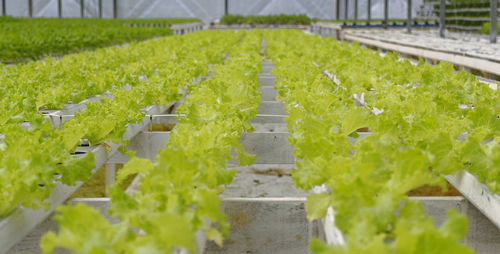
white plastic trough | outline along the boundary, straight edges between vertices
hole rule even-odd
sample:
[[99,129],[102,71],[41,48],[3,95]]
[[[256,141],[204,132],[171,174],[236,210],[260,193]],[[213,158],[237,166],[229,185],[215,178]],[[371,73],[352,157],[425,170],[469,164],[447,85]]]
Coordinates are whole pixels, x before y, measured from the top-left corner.
[[[330,208],[327,216],[321,220],[309,222],[304,209],[304,204],[307,193],[295,188],[289,172],[294,166],[295,160],[292,153],[293,149],[288,142],[288,133],[283,119],[287,116],[282,103],[274,101],[263,101],[259,109],[259,114],[251,121],[256,131],[242,135],[240,141],[248,152],[256,154],[256,159],[253,165],[240,167],[236,166],[234,161],[228,162],[228,168],[235,168],[237,172],[233,181],[221,195],[222,199],[221,208],[232,225],[230,235],[224,240],[224,246],[221,250],[211,242],[207,242],[202,232],[196,234],[198,253],[308,253],[309,240],[313,237],[319,238],[330,244],[343,244],[343,234],[334,226],[334,211]],[[463,197],[411,197],[422,203],[427,214],[433,218],[436,225],[440,225],[445,220],[447,208],[452,208],[466,215],[469,221],[469,231],[464,243],[476,250],[476,253],[496,253],[500,246],[500,230]],[[170,132],[150,132],[146,125],[142,131],[132,139],[129,148],[136,151],[138,156],[153,159],[159,149],[163,147],[169,136]],[[57,227],[48,219],[22,243],[37,249],[36,241],[46,229]],[[174,115],[148,115],[146,118],[149,124],[167,124],[178,123]],[[84,202],[99,209],[104,213],[109,204],[109,199],[75,199],[74,202]],[[274,77],[262,74],[259,80],[269,86],[274,86]],[[127,192],[132,192],[137,185],[136,179]],[[264,94],[271,90],[261,88]],[[176,253],[186,253],[181,248]],[[370,133],[360,133],[363,137]],[[116,161],[127,159],[123,158]]]
[[[58,182],[56,188],[52,189],[51,194],[47,201],[51,205],[48,210],[40,209],[35,210],[19,207],[14,209],[7,217],[0,219],[0,253],[5,253],[13,246],[20,241],[51,214],[56,207],[68,199],[83,183],[79,182],[74,186],[68,186]],[[111,157],[117,153],[118,144],[107,143],[111,150],[102,145],[91,147],[77,147],[76,151],[83,153],[79,156],[83,156],[91,150],[94,154],[94,159],[96,167],[92,170],[93,173],[109,161]],[[141,123],[128,125],[127,130],[124,136],[125,139],[131,139],[143,130],[148,124],[148,120],[146,117]],[[160,107],[152,106],[147,109],[148,114],[159,114],[165,112],[167,107]]]
[[199,22],[191,22],[189,23],[184,23],[174,24],[170,25],[170,29],[171,29],[174,35],[181,35],[183,34],[195,32],[203,30],[203,23]]

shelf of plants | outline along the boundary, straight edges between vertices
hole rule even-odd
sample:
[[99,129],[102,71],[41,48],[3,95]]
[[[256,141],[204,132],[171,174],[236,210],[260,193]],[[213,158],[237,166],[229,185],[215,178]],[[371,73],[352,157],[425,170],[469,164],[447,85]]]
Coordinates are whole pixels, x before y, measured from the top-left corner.
[[282,14],[280,15],[254,16],[230,15],[226,15],[222,17],[218,23],[211,23],[210,29],[220,29],[224,30],[229,29],[264,29],[268,28],[275,29],[308,29],[311,22],[311,19],[305,15],[286,15]]
[[16,63],[39,59],[49,55],[58,56],[70,53],[75,53],[84,50],[139,41],[172,34],[182,34],[201,30],[202,24],[197,19],[119,19],[115,20],[101,19],[85,19],[67,18],[63,19],[47,18],[38,18],[32,19],[5,17],[0,17],[0,51],[0,62],[9,63]]
[[[18,105],[0,104],[5,114],[1,132],[4,136],[2,160],[16,173],[10,182],[25,180],[21,174],[41,176],[22,189],[0,185],[13,198],[18,191],[30,199],[14,199],[1,210],[8,221],[12,209],[38,208],[50,193],[39,194],[39,182],[50,188],[58,181],[67,183],[87,180],[90,169],[66,170],[75,146],[85,139],[91,146],[113,144],[127,163],[118,173],[116,183],[107,188],[110,199],[79,199],[57,208],[54,218],[60,231],[46,233],[41,240],[41,250],[48,254],[63,249],[76,253],[111,252],[184,253],[306,253],[309,249],[315,253],[484,253],[492,253],[499,248],[498,208],[481,205],[465,192],[461,184],[493,203],[498,202],[500,142],[499,92],[466,72],[455,72],[450,64],[429,65],[401,60],[390,52],[383,57],[369,50],[292,30],[254,30],[247,31],[209,31],[133,44],[127,49],[104,49],[108,59],[98,58],[99,51],[18,66],[8,66],[0,81],[9,85],[4,93],[12,101],[23,101]],[[461,197],[408,197],[408,192],[423,186],[447,187],[446,177],[497,226],[487,220]],[[47,161],[39,171],[32,173],[27,166],[7,162],[14,160],[38,164],[40,160],[28,160],[48,152],[39,148],[52,147],[51,154],[68,154]],[[141,112],[148,105],[169,105],[176,101],[175,112]],[[53,84],[14,89],[32,79],[27,72],[36,73],[37,84]],[[127,191],[119,187],[125,178],[138,174]],[[43,133],[27,142],[17,137],[36,131]],[[67,101],[76,104],[89,97],[99,101],[85,103],[85,107],[68,105]],[[127,128],[138,122],[136,135],[124,136]],[[27,145],[29,157],[24,157],[17,145]],[[170,126],[168,131],[153,131],[157,124]],[[45,71],[56,66],[64,72],[57,74]],[[54,128],[43,119],[51,119],[58,128]],[[36,113],[40,109],[48,112],[47,116]],[[468,183],[472,176],[478,186]],[[11,246],[20,239],[12,239]]]
[[[422,185],[445,185],[444,176],[465,169],[487,184],[489,188],[481,188],[485,198],[492,197],[490,203],[498,203],[499,199],[497,186],[499,172],[498,161],[499,148],[498,90],[477,81],[474,76],[463,72],[456,73],[450,64],[441,64],[435,67],[421,63],[416,66],[407,61],[401,62],[395,54],[389,54],[383,58],[369,50],[303,35],[298,33],[282,35],[274,40],[275,45],[269,45],[270,58],[279,63],[276,69],[278,91],[290,116],[287,120],[292,135],[290,141],[295,148],[294,155],[299,159],[294,177],[298,185],[307,190],[316,185],[327,185],[327,192],[310,194],[306,207],[310,218],[320,218],[325,215],[328,207],[333,207],[337,226],[345,236],[346,244],[339,248],[328,247],[315,241],[312,248],[319,252],[360,253],[370,252],[387,253],[397,250],[421,253],[430,247],[418,242],[425,237],[429,244],[436,240],[438,252],[469,253],[469,249],[454,242],[463,237],[467,225],[457,213],[449,212],[447,221],[437,230],[423,212],[420,204],[407,199],[405,193]],[[352,143],[347,136],[358,137],[362,128],[368,128],[370,133]],[[336,74],[332,80],[323,77],[324,69]],[[488,217],[498,224],[498,210],[489,210],[494,216]],[[478,209],[496,209],[490,205]],[[458,234],[458,227],[463,227],[462,235]],[[399,218],[394,217],[395,211],[399,211]],[[283,52],[300,52],[291,55]],[[418,220],[418,226],[411,223]]]
[[[2,169],[3,180],[0,186],[2,190],[1,215],[1,252],[5,251],[19,240],[50,213],[54,207],[67,199],[76,188],[77,183],[88,179],[94,168],[100,167],[117,150],[124,152],[126,144],[148,123],[142,112],[156,114],[165,112],[169,105],[179,99],[184,86],[206,72],[208,63],[220,61],[224,50],[230,43],[234,43],[241,35],[232,35],[232,39],[220,40],[222,33],[207,36],[203,32],[182,37],[164,38],[119,48],[114,47],[67,56],[58,61],[48,58],[43,61],[7,67],[0,77],[1,83],[5,84],[2,108],[10,107],[2,114],[2,164],[9,166]],[[208,50],[210,45],[217,45],[202,58],[194,51],[202,49]],[[61,119],[54,127],[45,118],[57,118]],[[94,100],[83,100],[88,96],[105,92],[107,96],[93,96]],[[75,115],[62,123],[62,115],[68,116],[71,112]],[[53,110],[48,116],[37,113],[38,109],[43,112]],[[11,101],[21,101],[20,105],[13,105]],[[57,107],[64,110],[53,112]],[[170,48],[164,45],[177,45]],[[55,70],[60,71],[54,76]],[[80,155],[85,150],[85,156]]]
[[392,51],[397,52],[403,56],[409,58],[422,58],[428,63],[444,61],[454,64],[458,69],[471,71],[477,75],[482,76],[486,74],[500,75],[500,56],[498,53],[498,46],[490,43],[485,37],[479,41],[472,42],[467,38],[464,39],[452,37],[444,39],[439,37],[435,33],[427,31],[415,31],[411,34],[406,34],[401,31],[373,30],[353,30],[343,29],[339,24],[324,22],[318,22],[311,25],[311,32],[325,36],[330,36],[339,40],[357,42],[368,47],[382,51]]

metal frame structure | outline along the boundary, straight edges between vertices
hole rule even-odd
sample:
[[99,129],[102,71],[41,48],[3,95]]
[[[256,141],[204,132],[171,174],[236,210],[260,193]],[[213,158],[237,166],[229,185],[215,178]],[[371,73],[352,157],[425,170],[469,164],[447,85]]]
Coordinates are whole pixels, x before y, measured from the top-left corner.
[[[9,216],[0,220],[0,253],[4,253],[16,243],[23,239],[27,234],[50,215],[57,206],[67,200],[83,183],[79,183],[74,186],[68,186],[63,184],[59,184],[52,190],[51,195],[48,201],[52,206],[46,211],[43,209],[34,210],[22,208],[17,208],[11,212]],[[96,168],[95,166],[93,173],[107,163],[117,152],[119,144],[107,143],[93,147],[78,147],[76,151],[82,156],[91,151],[94,155]],[[70,105],[68,110],[57,111],[48,115],[47,116],[55,128],[64,122],[62,116],[71,114],[73,118],[74,113],[85,106],[84,102],[78,104]],[[124,136],[124,139],[129,140],[133,139],[143,129],[148,125],[149,118],[145,117],[141,123],[129,125],[127,131]],[[162,107],[152,106],[145,109],[148,114],[158,114],[166,111],[167,107]],[[111,151],[108,151],[109,147],[111,147]]]
[[358,20],[358,0],[355,0],[354,3],[354,19],[357,20]]
[[497,41],[497,34],[498,32],[497,27],[497,23],[498,17],[497,19],[498,11],[497,13],[498,5],[498,1],[496,0],[490,0],[490,43],[496,43]]
[[380,40],[358,34],[354,34],[344,33],[342,39],[350,41],[357,41],[363,44],[376,48],[397,52],[403,55],[406,55],[419,57],[426,59],[430,62],[435,61],[433,62],[445,61],[455,65],[464,70],[471,69],[477,69],[491,74],[500,75],[500,59],[488,57],[482,57],[467,53],[448,50],[441,50],[423,46],[408,45],[403,43],[395,43],[391,41]]
[[388,10],[389,6],[387,5],[389,5],[388,0],[384,0],[384,29],[387,29],[388,27],[388,23],[389,15]]
[[229,6],[228,1],[230,0],[224,0],[224,14],[227,15],[229,14]]
[[2,16],[6,16],[6,0],[1,0],[2,10]]
[[335,13],[336,20],[340,20],[340,0],[335,0],[336,4],[335,12],[336,14]]
[[344,3],[345,3],[344,14],[344,20],[348,20],[348,14],[349,0],[345,0]]
[[[477,180],[477,177],[465,171],[461,171],[452,175],[444,176],[456,189],[460,191],[469,202],[483,215],[500,230],[500,195],[496,194],[490,192],[487,186]],[[432,51],[432,50],[419,49],[409,46],[397,45],[386,42],[371,40],[353,35],[344,35],[343,39],[350,41],[356,41],[368,46],[385,50],[389,50],[397,52],[404,57],[405,55],[422,57],[431,61],[447,61],[460,66],[467,65],[472,65],[471,68],[475,67],[491,72],[500,74],[500,63],[494,63],[481,59],[463,56],[458,57],[450,53]],[[496,87],[495,81],[482,78],[478,78],[479,81],[488,85],[492,88]],[[495,88],[500,90],[500,87]],[[332,240],[332,243],[336,241]]]
[[[286,189],[275,181],[289,181],[289,185],[293,185],[289,176],[282,177],[265,175],[248,175],[246,170],[264,170],[277,167],[289,172],[293,167],[295,160],[288,138],[289,134],[284,119],[286,115],[283,103],[276,101],[277,93],[274,87],[276,77],[267,73],[273,66],[270,62],[262,62],[262,73],[259,77],[260,89],[262,93],[261,101],[256,118],[250,121],[256,132],[244,133],[239,140],[245,150],[257,155],[254,164],[248,167],[237,167],[235,161],[227,162],[230,167],[236,166],[237,173],[233,182],[222,195],[221,209],[231,222],[233,226],[227,240],[234,243],[224,246],[223,252],[229,253],[244,252],[245,248],[250,248],[259,253],[277,248],[286,252],[307,252],[309,238],[319,238],[333,245],[341,245],[345,243],[343,233],[335,226],[335,211],[330,207],[324,219],[308,222],[304,207],[307,193],[296,189]],[[469,231],[464,244],[492,251],[499,247],[500,231],[493,225],[463,197],[412,197],[409,199],[420,201],[428,214],[438,226],[445,220],[447,209],[454,209],[469,217]],[[133,137],[128,148],[137,152],[137,156],[152,160],[168,140],[171,132],[151,132],[147,126]],[[178,123],[177,115],[169,114],[152,114],[146,116],[148,124],[173,124]],[[106,212],[110,204],[108,198],[93,198],[91,199],[74,199],[73,202],[82,202],[98,209],[109,218]],[[199,253],[204,253],[203,250],[220,250],[205,238],[203,232],[199,231],[195,237]],[[122,163],[128,159],[120,155],[111,157],[106,163]],[[137,177],[126,191],[129,195],[138,189],[139,182]],[[320,193],[328,190],[323,186],[316,186],[313,192]],[[249,219],[239,224],[242,215],[248,215]],[[182,249],[175,249],[174,254],[188,253]],[[486,242],[476,242],[482,236]],[[370,133],[361,133],[361,139]],[[112,171],[105,174],[113,175]],[[38,239],[40,235],[32,237]],[[355,142],[354,137],[350,142]]]
[[[74,186],[67,186],[59,182],[53,190],[47,202],[51,204],[49,210],[39,209],[35,210],[19,207],[14,209],[7,217],[0,219],[0,253],[6,253],[13,246],[20,241],[51,214],[57,206],[66,201],[83,183],[79,182]],[[126,162],[128,157],[117,152],[118,144],[106,142],[103,144],[91,147],[85,146],[78,146],[76,150],[77,156],[83,156],[91,151],[94,155],[94,161],[96,166],[91,173],[94,174],[102,166],[107,165],[106,170],[106,185],[114,183],[114,164]],[[53,110],[41,112],[50,122],[56,128],[66,121],[74,117],[74,114],[85,107],[85,103],[92,101],[97,101],[99,97],[109,97],[108,94],[94,96],[77,104],[67,104],[63,110]],[[152,115],[159,115],[165,113],[169,107],[175,107],[175,102],[167,106],[153,106],[145,107],[142,111],[147,114],[140,123],[128,125],[127,130],[124,135],[124,140],[133,140],[151,125]],[[176,34],[181,34],[198,31],[202,29],[201,23],[188,23],[172,28]]]
[[30,19],[34,18],[33,17],[33,0],[28,0],[28,14]]
[[369,23],[371,20],[371,0],[367,0],[367,19]]
[[407,33],[411,33],[412,27],[412,2],[411,0],[407,0]]
[[446,0],[440,0],[440,12],[439,27],[439,31],[440,37],[444,38],[445,36],[445,31],[446,27],[445,22],[445,10]]
[[103,9],[102,4],[102,0],[98,0],[98,16],[99,18],[103,18],[103,14],[102,9]]
[[58,18],[61,19],[62,17],[62,0],[58,0],[57,2],[58,12]]
[[83,18],[85,17],[85,4],[84,0],[80,0],[80,17]]
[[117,0],[113,0],[113,18],[116,19],[118,18],[118,5]]

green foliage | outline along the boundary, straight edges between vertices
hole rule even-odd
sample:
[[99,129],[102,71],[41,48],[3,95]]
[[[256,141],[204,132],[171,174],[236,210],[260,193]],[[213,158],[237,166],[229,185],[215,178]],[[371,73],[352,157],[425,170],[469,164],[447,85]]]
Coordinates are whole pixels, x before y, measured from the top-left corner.
[[[222,40],[228,33],[217,33],[207,37],[207,31],[183,36],[168,37],[118,48],[109,48],[67,56],[59,60],[49,58],[41,62],[33,62],[7,67],[5,71],[0,73],[2,100],[0,100],[0,133],[3,133],[0,158],[4,166],[0,168],[3,180],[0,184],[0,217],[4,217],[14,208],[21,205],[27,208],[48,208],[49,204],[46,200],[58,181],[72,186],[78,181],[86,181],[94,167],[94,159],[91,153],[81,159],[71,155],[83,139],[87,139],[91,146],[98,145],[109,140],[124,146],[129,142],[122,139],[128,125],[143,120],[142,108],[151,105],[168,105],[181,97],[180,91],[197,76],[206,74],[208,63],[221,63],[225,49],[236,42],[242,35],[233,35],[232,39]],[[75,113],[75,117],[63,123],[60,128],[54,129],[47,118],[38,113],[38,109],[48,107],[63,110],[68,103],[75,104],[92,96],[94,101],[85,103],[84,108]],[[200,49],[211,52],[206,54],[198,54]],[[93,97],[97,94],[105,94],[97,97]]]
[[[360,19],[356,20],[352,19],[348,19],[346,20],[342,19],[340,20],[316,20],[314,21],[322,22],[341,23],[366,23],[370,22],[371,24],[376,23],[381,23],[385,20],[383,19],[369,19],[371,20],[365,19]],[[421,19],[415,18],[411,20],[414,22],[432,22],[430,23],[436,22],[436,19],[432,18],[428,19]],[[407,19],[388,19],[389,24],[390,23],[403,23],[407,22]]]
[[[192,253],[196,251],[194,237],[196,231],[203,229],[207,238],[221,245],[229,230],[225,217],[219,210],[221,185],[230,184],[235,171],[226,169],[226,162],[231,159],[231,148],[241,149],[238,154],[238,158],[243,165],[252,163],[251,157],[242,150],[238,140],[243,131],[250,131],[248,121],[255,117],[260,100],[260,94],[257,90],[261,59],[259,52],[261,40],[260,32],[208,32],[203,35],[218,41],[207,45],[206,51],[216,50],[226,52],[229,56],[224,63],[216,62],[211,67],[214,76],[202,82],[189,82],[187,89],[189,93],[177,113],[186,115],[180,118],[164,149],[159,152],[154,163],[144,159],[132,158],[118,176],[118,182],[109,188],[112,206],[109,213],[121,221],[113,226],[104,225],[81,230],[73,225],[72,220],[84,221],[84,217],[93,214],[103,220],[94,210],[82,205],[59,208],[62,213],[56,218],[62,230],[57,236],[50,232],[42,240],[42,246],[45,253],[51,253],[55,249],[61,247],[76,253],[92,253],[97,250],[101,253],[171,253],[174,249],[183,248]],[[119,186],[121,180],[134,173],[140,173],[140,185],[137,191],[128,196]],[[190,65],[189,61],[183,61],[178,72]],[[100,241],[89,240],[88,236],[101,235]],[[212,56],[197,50],[198,55]],[[114,239],[107,239],[106,236],[116,234]],[[127,234],[138,229],[140,234]],[[117,234],[117,227],[123,234]]]
[[291,173],[296,185],[306,190],[319,185],[326,185],[328,192],[309,195],[306,205],[309,219],[321,218],[329,206],[335,210],[335,222],[346,238],[346,246],[330,247],[316,241],[310,246],[316,253],[471,253],[470,249],[459,243],[466,233],[466,218],[450,211],[447,221],[437,230],[418,203],[407,201],[406,192],[424,185],[446,186],[443,176],[465,169],[487,184],[491,191],[499,194],[500,122],[499,113],[500,91],[477,81],[473,75],[463,72],[456,73],[452,65],[444,63],[434,66],[423,64],[413,65],[408,61],[400,61],[395,53],[382,57],[370,50],[324,38],[309,36],[293,31],[265,32],[266,54],[277,65],[272,71],[276,76],[276,88],[289,116],[286,120],[291,133],[289,140],[294,149],[297,168]]
[[[145,40],[154,37],[172,35],[171,29],[158,25],[165,25],[197,21],[193,19],[135,19],[129,20],[85,19],[67,18],[63,19],[47,18],[36,18],[32,20],[22,18],[0,17],[0,26],[0,61],[5,62],[22,62],[28,60],[40,59],[49,55],[59,55],[88,49],[92,49],[129,42]],[[145,24],[156,24],[157,26],[137,27],[134,25],[143,25]]]
[[[459,27],[450,27],[451,30],[467,31],[468,32],[473,31],[483,33],[489,33],[489,27],[487,31],[485,31],[485,27],[487,23],[484,19],[489,20],[490,14],[489,16],[490,0],[452,0],[448,1],[445,7],[446,11],[445,15],[446,17],[445,25],[454,25]],[[440,6],[439,1],[434,3],[434,14],[439,17],[440,10]],[[483,20],[470,20],[470,18],[483,18]],[[463,27],[469,28],[467,29],[461,27]]]
[[227,15],[223,16],[220,20],[220,24],[230,25],[241,24],[249,24],[253,25],[257,24],[282,25],[310,25],[311,19],[304,15],[286,15],[282,14],[280,15],[258,16]]
[[115,20],[116,22],[120,24],[132,25],[148,25],[152,26],[159,25],[167,25],[178,24],[196,22],[200,22],[200,20],[195,18],[161,18],[153,19],[149,18],[147,19],[119,19]]
[[[490,32],[490,22],[486,22],[488,23],[484,23],[480,30],[480,33],[483,34],[489,34]],[[500,35],[500,22],[498,22],[497,27],[497,35]]]

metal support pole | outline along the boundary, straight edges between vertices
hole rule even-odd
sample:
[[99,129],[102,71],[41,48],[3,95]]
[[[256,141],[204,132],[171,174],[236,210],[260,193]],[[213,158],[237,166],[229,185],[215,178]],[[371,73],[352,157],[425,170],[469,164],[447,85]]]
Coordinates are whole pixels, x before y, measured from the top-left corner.
[[388,0],[384,0],[384,25],[383,23],[384,29],[386,29],[388,28]]
[[371,0],[368,0],[367,9],[367,19],[369,23],[371,19]]
[[99,18],[100,18],[104,17],[102,15],[102,0],[99,0],[98,3],[98,14]]
[[225,0],[225,6],[224,4],[225,8],[225,13],[224,11],[225,15],[228,15],[229,14],[228,9],[228,0]]
[[117,0],[113,0],[113,18],[116,19],[117,19],[118,15],[117,6]]
[[62,0],[58,0],[58,6],[57,4],[58,12],[58,18],[61,19],[62,17]]
[[32,0],[28,0],[28,10],[30,19],[34,18],[33,17],[33,2]]
[[411,0],[407,0],[407,31],[410,35],[411,34],[412,26],[412,2]]
[[6,0],[2,0],[2,15],[5,16],[6,16]]
[[496,43],[497,41],[497,18],[498,0],[490,0],[490,43]]
[[80,0],[80,17],[83,18],[84,18],[84,13],[85,15],[84,10],[85,10],[84,7],[84,0]]
[[339,20],[340,20],[340,0],[335,0],[336,2],[336,19]]
[[354,5],[354,19],[357,20],[358,20],[358,0],[355,0],[354,3],[355,7]]
[[440,22],[439,20],[440,25],[439,29],[440,37],[443,38],[445,37],[445,1],[447,0],[441,0],[440,3]]
[[106,164],[105,169],[105,182],[106,192],[108,195],[107,191],[107,188],[116,182],[116,164]]
[[348,0],[343,1],[345,2],[345,9],[344,9],[345,11],[344,16],[344,20],[347,20],[348,18]]

